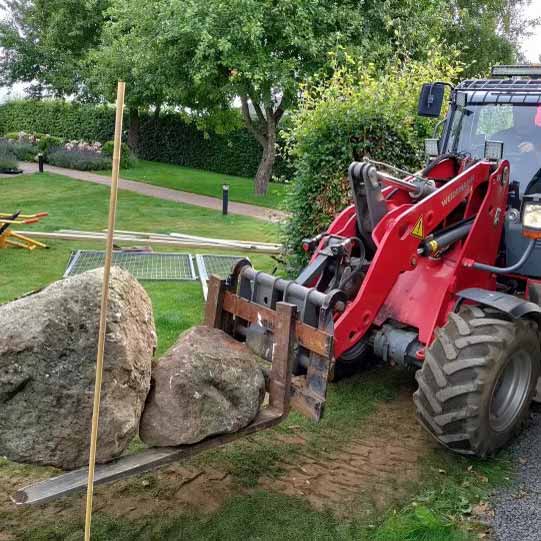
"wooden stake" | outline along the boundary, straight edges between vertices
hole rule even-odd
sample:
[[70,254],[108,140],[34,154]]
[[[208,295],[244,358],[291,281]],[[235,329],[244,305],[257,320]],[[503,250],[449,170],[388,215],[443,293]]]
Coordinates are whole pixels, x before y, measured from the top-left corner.
[[99,326],[97,357],[91,433],[91,438],[89,456],[85,525],[85,541],[90,541],[95,467],[99,416],[104,357],[106,326],[109,292],[109,283],[113,246],[113,234],[115,227],[121,147],[121,142],[125,88],[125,83],[119,80],[117,90],[116,113],[114,145],[112,169],[112,180],[110,194],[108,225],[103,280]]

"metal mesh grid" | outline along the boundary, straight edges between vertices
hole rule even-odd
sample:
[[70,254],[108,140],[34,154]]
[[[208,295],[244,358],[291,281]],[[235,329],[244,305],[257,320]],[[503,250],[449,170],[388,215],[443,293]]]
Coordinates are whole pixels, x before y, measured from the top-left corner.
[[[126,252],[118,251],[113,253],[112,265],[117,266],[131,273],[136,279],[143,280],[177,281],[182,280],[197,280],[191,254],[141,252]],[[77,274],[104,266],[105,255],[103,251],[80,251],[72,253],[64,277]]]
[[208,276],[215,274],[225,279],[231,272],[233,265],[242,258],[241,256],[219,255],[212,255],[202,255],[201,257],[204,262],[206,270]]
[[220,255],[212,255],[210,254],[202,255],[197,254],[196,257],[197,266],[205,300],[206,300],[208,292],[207,282],[209,277],[213,274],[215,274],[225,279],[231,273],[232,267],[236,262],[244,258],[240,256]]

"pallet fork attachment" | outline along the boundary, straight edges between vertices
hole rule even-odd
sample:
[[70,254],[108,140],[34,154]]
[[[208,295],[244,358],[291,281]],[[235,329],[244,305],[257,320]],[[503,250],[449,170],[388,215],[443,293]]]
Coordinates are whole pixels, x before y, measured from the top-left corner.
[[[196,444],[164,448],[150,448],[141,452],[119,458],[112,462],[96,466],[95,475],[95,484],[105,484],[156,469],[192,456],[212,448],[215,448],[262,430],[268,429],[278,424],[288,416],[290,403],[292,366],[295,326],[297,319],[297,307],[291,303],[280,302],[276,305],[274,334],[275,344],[267,389],[269,394],[268,406],[263,407],[253,422],[243,429],[235,433],[212,436]],[[86,467],[19,489],[12,497],[13,502],[18,505],[42,504],[85,489],[87,485],[88,468]],[[227,282],[213,275],[209,281],[209,295],[205,313],[205,324],[211,327],[221,329],[230,333],[235,314],[228,311],[228,306],[224,304]]]

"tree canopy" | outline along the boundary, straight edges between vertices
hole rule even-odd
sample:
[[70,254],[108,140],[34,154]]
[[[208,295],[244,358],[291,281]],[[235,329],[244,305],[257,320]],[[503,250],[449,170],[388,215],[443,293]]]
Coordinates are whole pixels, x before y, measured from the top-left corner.
[[0,3],[8,15],[0,24],[0,85],[10,85],[16,82],[31,83],[31,91],[37,92],[39,98],[42,93],[62,96],[79,93],[83,88],[85,77],[82,71],[82,63],[88,51],[98,45],[105,12],[110,0],[87,0],[75,2],[68,0],[6,0]]
[[331,59],[348,54],[362,63],[386,70],[390,59],[425,62],[436,45],[451,56],[459,50],[468,76],[486,73],[490,64],[514,62],[520,55],[519,42],[535,21],[526,19],[521,10],[529,0],[303,0],[80,0],[7,0],[3,2],[11,15],[0,25],[1,68],[0,83],[27,82],[56,96],[75,95],[111,101],[118,78],[128,82],[128,105],[136,121],[137,111],[166,104],[203,115],[225,111],[238,102],[247,128],[262,147],[262,159],[256,178],[256,192],[264,193],[270,178],[275,155],[276,134],[283,115],[297,105],[300,85],[315,77],[332,74]]

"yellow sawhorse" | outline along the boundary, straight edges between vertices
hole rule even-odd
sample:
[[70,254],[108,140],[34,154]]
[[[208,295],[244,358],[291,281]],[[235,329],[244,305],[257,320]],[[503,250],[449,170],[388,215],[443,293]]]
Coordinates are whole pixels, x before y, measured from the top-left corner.
[[38,213],[30,215],[24,215],[19,211],[12,214],[0,213],[0,249],[9,247],[9,246],[32,250],[36,248],[49,248],[46,244],[39,242],[13,230],[12,225],[27,225],[39,222],[41,218],[48,216],[48,213]]

